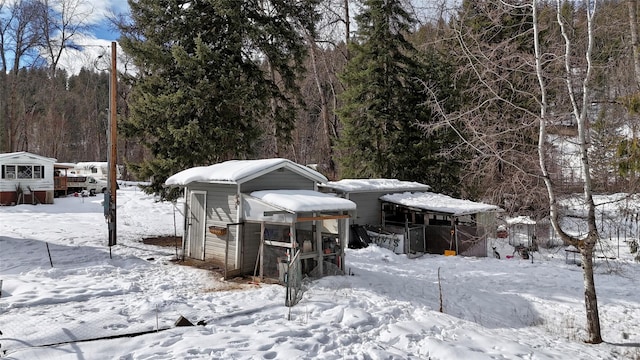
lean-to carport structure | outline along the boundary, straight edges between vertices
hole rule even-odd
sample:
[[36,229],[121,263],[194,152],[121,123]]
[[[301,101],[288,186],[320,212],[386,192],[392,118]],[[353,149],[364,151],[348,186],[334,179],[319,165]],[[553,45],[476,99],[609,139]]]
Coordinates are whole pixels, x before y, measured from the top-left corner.
[[[496,235],[496,213],[503,211],[498,206],[461,199],[453,198],[447,195],[429,192],[406,192],[381,196],[383,217],[383,225],[387,230],[395,227],[405,234],[415,252],[423,252],[435,254],[443,254],[447,249],[461,255],[483,257],[487,256],[487,239]],[[423,251],[418,251],[422,244]]]

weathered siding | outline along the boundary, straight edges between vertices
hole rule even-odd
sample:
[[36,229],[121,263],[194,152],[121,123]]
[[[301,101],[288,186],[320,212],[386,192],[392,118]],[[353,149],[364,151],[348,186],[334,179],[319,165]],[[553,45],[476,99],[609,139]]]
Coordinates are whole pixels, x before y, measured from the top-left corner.
[[0,205],[32,204],[53,204],[54,192],[52,191],[36,191],[29,193],[24,193],[19,202],[17,198],[17,193],[14,191],[10,191],[4,192],[3,190],[0,194]]
[[314,181],[287,169],[282,168],[261,176],[245,183],[241,184],[241,192],[246,193],[259,190],[275,190],[288,189],[297,190],[301,189],[314,190]]
[[496,222],[496,214],[493,212],[485,212],[476,214],[476,221],[478,229],[478,236],[492,237],[496,236],[497,223]]
[[381,202],[378,198],[387,193],[375,192],[369,192],[365,193],[353,193],[349,194],[349,199],[357,204],[357,213],[356,218],[352,220],[352,224],[365,225],[377,225],[381,224]]
[[235,268],[237,227],[233,226],[229,227],[229,232],[225,235],[221,236],[215,235],[208,231],[209,226],[214,226],[226,228],[228,224],[237,223],[236,185],[210,184],[199,183],[189,185],[189,190],[199,190],[207,192],[206,201],[206,210],[207,217],[206,221],[205,244],[205,260],[212,260],[220,265],[224,264],[227,239],[229,239],[228,256],[227,261],[231,268]]
[[27,165],[44,166],[43,178],[27,179],[14,179],[0,178],[0,205],[8,205],[18,202],[16,191],[18,185],[24,192],[24,197],[19,200],[20,203],[39,203],[52,204],[54,196],[54,183],[53,178],[54,176],[53,161],[47,161],[38,156],[31,156],[27,154],[11,156],[3,158],[0,162],[0,171],[7,165]]

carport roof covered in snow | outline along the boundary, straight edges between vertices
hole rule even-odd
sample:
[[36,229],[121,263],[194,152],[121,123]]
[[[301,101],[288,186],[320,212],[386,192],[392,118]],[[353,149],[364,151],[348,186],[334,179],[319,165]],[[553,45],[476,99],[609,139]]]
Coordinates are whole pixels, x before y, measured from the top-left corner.
[[286,159],[278,158],[270,159],[246,160],[231,160],[208,166],[202,166],[190,168],[173,175],[166,180],[165,184],[169,186],[184,186],[194,182],[215,183],[235,183],[240,184],[281,168],[286,168],[292,171],[300,174],[319,183],[326,182],[327,178],[319,172]]
[[356,211],[356,204],[349,200],[311,190],[265,190],[263,191],[255,191],[243,197],[244,202],[243,206],[244,216],[246,220],[289,222],[294,220],[293,214],[306,213],[321,213],[345,211]]
[[389,194],[380,197],[380,200],[408,207],[420,209],[438,213],[449,214],[455,216],[459,216],[487,212],[492,212],[501,211],[500,207],[488,204],[475,202],[469,200],[457,199],[446,195],[428,192],[420,192],[416,193],[406,192],[405,193]]
[[343,179],[338,181],[333,181],[321,184],[320,187],[331,189],[338,192],[371,192],[390,191],[394,192],[419,191],[426,191],[432,188],[428,185],[422,184],[417,182],[397,180],[398,179]]

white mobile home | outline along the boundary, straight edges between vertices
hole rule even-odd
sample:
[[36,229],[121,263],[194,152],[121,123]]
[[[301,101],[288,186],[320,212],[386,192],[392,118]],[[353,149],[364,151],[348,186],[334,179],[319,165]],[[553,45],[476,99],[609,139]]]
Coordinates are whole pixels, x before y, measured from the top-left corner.
[[0,205],[31,204],[42,203],[49,204],[53,203],[54,193],[54,166],[56,159],[42,156],[26,152],[0,153]]

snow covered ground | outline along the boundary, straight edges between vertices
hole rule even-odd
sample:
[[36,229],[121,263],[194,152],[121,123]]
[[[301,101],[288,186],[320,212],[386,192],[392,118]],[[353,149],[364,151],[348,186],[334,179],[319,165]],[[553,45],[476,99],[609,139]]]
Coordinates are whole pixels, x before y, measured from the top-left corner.
[[[640,359],[640,264],[634,262],[625,242],[621,242],[617,259],[597,259],[596,279],[604,344],[585,345],[582,271],[577,265],[565,263],[564,248],[543,249],[528,260],[505,257],[513,250],[505,243],[493,242],[502,253],[502,259],[451,257],[428,255],[413,259],[373,246],[360,250],[349,250],[346,259],[351,276],[328,277],[310,283],[301,303],[290,309],[284,306],[285,289],[278,285],[223,282],[213,272],[175,264],[175,249],[142,244],[142,237],[181,234],[182,215],[169,203],[161,203],[132,186],[122,186],[118,193],[118,244],[109,251],[101,197],[55,199],[54,205],[0,207],[0,279],[3,285],[0,300],[0,357],[10,359],[586,359]],[[200,325],[189,327],[174,327],[180,316]],[[440,300],[438,277],[441,283],[443,312],[439,312]],[[606,247],[617,254],[617,242]]]

